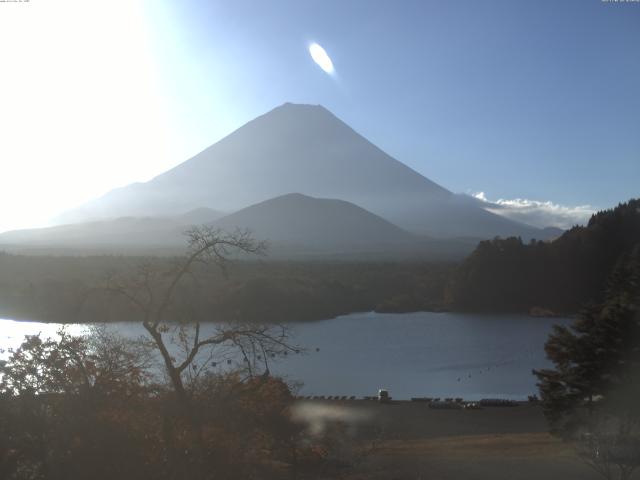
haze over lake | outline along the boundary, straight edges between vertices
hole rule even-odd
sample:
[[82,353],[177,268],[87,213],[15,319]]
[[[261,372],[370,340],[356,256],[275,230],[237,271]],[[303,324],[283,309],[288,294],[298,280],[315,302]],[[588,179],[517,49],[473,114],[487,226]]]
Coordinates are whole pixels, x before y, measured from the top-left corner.
[[[491,315],[423,312],[403,314],[380,314],[368,311],[315,322],[290,324],[294,342],[307,350],[302,354],[289,356],[270,365],[272,373],[305,383],[299,393],[303,395],[374,395],[378,388],[388,388],[394,398],[404,399],[416,396],[463,397],[471,400],[489,397],[501,397],[523,399],[536,392],[535,378],[530,371],[550,366],[544,354],[544,344],[554,324],[567,323],[566,319],[529,317],[524,315]],[[16,347],[24,335],[42,333],[43,337],[53,335],[61,325],[1,320],[0,348]],[[135,323],[117,323],[110,326],[123,335],[134,337],[145,333],[140,325]],[[75,334],[86,330],[86,326],[70,325],[69,330]],[[213,326],[204,325],[203,334]]]

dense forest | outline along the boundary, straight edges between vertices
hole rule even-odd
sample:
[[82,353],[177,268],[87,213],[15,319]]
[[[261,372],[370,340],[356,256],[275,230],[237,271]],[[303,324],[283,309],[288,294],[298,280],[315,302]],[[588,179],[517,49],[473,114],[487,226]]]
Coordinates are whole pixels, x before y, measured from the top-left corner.
[[[454,265],[445,263],[371,262],[286,262],[257,260],[231,262],[225,275],[215,266],[198,265],[195,270],[197,281],[187,282],[177,293],[178,298],[190,305],[190,312],[200,321],[216,321],[279,322],[316,320],[359,311],[397,312],[442,309],[445,285]],[[120,298],[113,298],[106,287],[109,278],[131,279],[144,269],[159,273],[171,272],[177,259],[164,257],[98,256],[75,257],[31,256],[0,254],[0,317],[67,323],[137,320],[136,313],[127,302]]]
[[598,303],[602,301],[607,277],[614,269],[640,242],[640,199],[633,199],[612,209],[599,212],[593,215],[585,227],[576,226],[552,242],[532,241],[526,244],[520,238],[494,239],[481,242],[475,250],[454,273],[447,289],[448,299],[454,309],[470,311],[526,311],[576,313],[586,303]]

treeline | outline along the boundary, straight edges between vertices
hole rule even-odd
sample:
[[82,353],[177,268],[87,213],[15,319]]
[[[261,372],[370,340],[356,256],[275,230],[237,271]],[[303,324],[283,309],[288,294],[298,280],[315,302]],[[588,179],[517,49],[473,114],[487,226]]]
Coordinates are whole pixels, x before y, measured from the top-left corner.
[[[316,320],[361,311],[403,312],[443,308],[444,289],[454,264],[418,262],[291,262],[258,260],[232,262],[225,277],[215,265],[196,266],[197,282],[187,282],[176,292],[177,300],[189,305],[191,320],[210,321],[282,322]],[[171,271],[177,259],[164,257],[96,256],[79,257],[29,256],[0,254],[0,317],[57,322],[107,322],[139,319],[137,310],[121,298],[114,298],[106,288],[109,277],[132,278],[143,268],[159,273]]]
[[624,262],[626,257],[640,242],[640,200],[633,199],[612,209],[599,212],[593,215],[585,227],[576,226],[552,242],[532,241],[526,244],[519,238],[495,239],[481,242],[476,249],[455,272],[447,288],[447,298],[454,309],[473,311],[551,311],[561,313],[576,313],[584,304],[602,302],[608,276],[619,262]]

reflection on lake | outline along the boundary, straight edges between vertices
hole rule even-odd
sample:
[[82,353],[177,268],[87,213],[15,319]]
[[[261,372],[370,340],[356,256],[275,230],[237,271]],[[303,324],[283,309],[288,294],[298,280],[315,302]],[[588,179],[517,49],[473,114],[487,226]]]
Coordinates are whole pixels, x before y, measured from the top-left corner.
[[[271,372],[304,382],[300,395],[372,395],[380,388],[388,388],[395,399],[415,396],[463,397],[472,400],[487,397],[523,398],[536,392],[535,379],[530,370],[550,366],[544,355],[544,344],[553,324],[568,323],[566,319],[534,318],[522,315],[490,315],[420,312],[407,314],[380,314],[373,312],[353,314],[319,322],[290,324],[294,342],[306,348],[306,353],[287,357],[271,366]],[[41,333],[42,337],[53,336],[61,325],[0,320],[0,348],[17,347],[25,335]],[[146,332],[138,323],[119,323],[109,326],[126,337],[136,337]],[[84,325],[67,326],[69,333],[78,334],[88,331]],[[203,334],[215,327],[209,324],[203,328]]]

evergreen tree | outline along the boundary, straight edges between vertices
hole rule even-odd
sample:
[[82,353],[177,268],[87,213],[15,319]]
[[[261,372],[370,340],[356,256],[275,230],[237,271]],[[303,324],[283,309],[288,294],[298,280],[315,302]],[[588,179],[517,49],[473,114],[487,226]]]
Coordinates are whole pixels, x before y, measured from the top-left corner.
[[534,371],[539,380],[539,386],[544,412],[550,424],[552,433],[576,442],[583,457],[607,478],[613,478],[612,465],[618,465],[619,479],[629,478],[633,470],[640,462],[640,243],[630,253],[621,257],[607,283],[606,298],[603,304],[586,308],[570,327],[556,326],[545,347],[548,357],[555,365],[554,369]]

